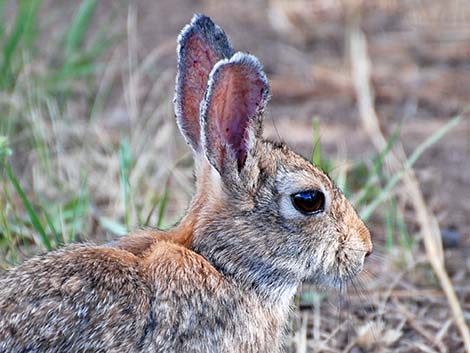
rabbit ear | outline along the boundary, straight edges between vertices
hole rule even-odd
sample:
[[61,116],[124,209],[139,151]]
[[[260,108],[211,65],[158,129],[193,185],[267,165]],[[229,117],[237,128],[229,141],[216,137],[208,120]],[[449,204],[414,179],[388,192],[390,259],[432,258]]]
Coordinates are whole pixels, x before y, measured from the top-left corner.
[[186,140],[191,146],[195,152],[199,152],[200,148],[200,131],[199,108],[206,89],[209,75],[213,67],[220,59],[227,58],[233,55],[233,50],[223,30],[212,22],[211,18],[198,14],[193,17],[191,22],[182,31],[178,39],[178,47],[177,51],[178,61],[178,69],[176,81],[175,98],[175,109],[177,122],[180,129]]
[[257,58],[251,55],[238,52],[230,60],[223,60],[216,64],[210,75],[208,88],[201,109],[201,121],[203,128],[203,142],[206,155],[210,163],[218,170],[221,175],[232,173],[235,168],[240,172],[244,166],[247,155],[255,139],[261,136],[262,130],[262,111],[268,99],[269,91],[267,79]]

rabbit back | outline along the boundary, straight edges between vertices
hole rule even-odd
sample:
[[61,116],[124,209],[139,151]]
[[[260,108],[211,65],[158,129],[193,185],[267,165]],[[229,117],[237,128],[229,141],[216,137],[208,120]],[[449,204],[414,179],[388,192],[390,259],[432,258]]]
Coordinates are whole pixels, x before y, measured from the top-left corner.
[[[28,261],[19,267],[8,272],[0,281],[0,352],[21,352],[98,351],[103,350],[110,351],[132,345],[145,330],[146,320],[150,303],[150,289],[143,276],[141,267],[137,258],[129,253],[110,248],[86,246],[81,245],[54,252]],[[115,341],[116,336],[121,338]]]
[[145,256],[138,257],[124,250],[100,246],[73,246],[28,261],[19,267],[8,272],[0,281],[0,352],[103,352],[209,352],[216,347],[222,352],[263,352],[263,346],[268,352],[276,338],[281,315],[270,307],[263,306],[260,299],[243,293],[225,279],[202,257],[178,244],[162,241],[153,245]]

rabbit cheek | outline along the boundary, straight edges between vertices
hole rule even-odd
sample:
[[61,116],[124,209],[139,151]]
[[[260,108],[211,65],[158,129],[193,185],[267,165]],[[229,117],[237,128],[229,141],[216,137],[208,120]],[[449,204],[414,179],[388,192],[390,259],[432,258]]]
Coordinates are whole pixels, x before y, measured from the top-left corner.
[[349,239],[349,240],[341,244],[340,249],[337,254],[338,270],[338,277],[344,282],[350,280],[362,270],[364,262],[365,254],[366,253],[356,241]]
[[345,222],[348,225],[347,236],[343,243],[343,251],[346,258],[350,277],[351,277],[358,273],[362,270],[365,258],[372,250],[372,244],[369,231],[368,230],[359,218],[353,208],[348,204],[348,210]]

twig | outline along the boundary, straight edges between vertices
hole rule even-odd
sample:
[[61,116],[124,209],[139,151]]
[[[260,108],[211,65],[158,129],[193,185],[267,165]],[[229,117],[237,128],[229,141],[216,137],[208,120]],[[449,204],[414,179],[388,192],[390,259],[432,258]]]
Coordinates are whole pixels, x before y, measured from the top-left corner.
[[[376,290],[364,291],[364,294],[371,296],[375,296],[387,299],[391,297],[399,299],[412,299],[416,301],[422,301],[427,298],[442,298],[443,296],[442,291],[438,290],[431,289],[409,290],[406,289],[402,290]],[[362,300],[362,296],[350,294],[349,298],[351,301],[358,300],[358,301]]]
[[450,319],[448,320],[447,320],[435,336],[435,339],[438,341],[442,341],[443,338],[447,332],[452,323],[452,320]]
[[[408,168],[403,177],[403,182],[417,215],[417,220],[420,226],[428,259],[439,280],[450,306],[456,324],[459,330],[467,353],[470,353],[470,333],[463,314],[462,309],[444,265],[444,257],[441,239],[441,234],[437,220],[434,215],[427,207],[417,179],[412,168]],[[367,42],[359,24],[359,14],[356,10],[356,14],[351,16],[353,20],[349,29],[349,41],[350,55],[354,85],[358,102],[359,111],[362,123],[376,149],[381,152],[387,145],[385,137],[380,128],[379,120],[374,107],[374,94],[371,86],[370,61],[367,51]],[[403,149],[397,144],[387,156],[386,160],[391,170],[398,171],[403,169],[405,159]]]
[[402,304],[399,301],[395,300],[395,304],[397,307],[399,312],[403,314],[406,318],[411,327],[415,329],[415,331],[422,335],[424,337],[434,346],[442,353],[446,353],[447,349],[440,340],[438,340],[433,336],[435,335],[425,328],[415,319],[415,315],[411,312]]

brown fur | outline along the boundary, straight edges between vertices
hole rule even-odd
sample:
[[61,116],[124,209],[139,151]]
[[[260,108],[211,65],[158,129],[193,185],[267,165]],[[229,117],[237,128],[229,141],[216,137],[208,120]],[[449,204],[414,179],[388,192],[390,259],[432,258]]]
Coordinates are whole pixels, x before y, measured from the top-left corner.
[[[267,83],[257,59],[238,52],[231,59],[219,62],[208,77],[198,77],[207,81],[208,89],[205,94],[201,127],[191,125],[199,123],[193,108],[177,110],[180,128],[193,148],[196,164],[196,192],[187,214],[175,228],[167,232],[150,229],[139,231],[108,246],[74,245],[29,260],[0,277],[0,352],[158,352],[197,353],[218,352],[275,353],[281,351],[282,333],[286,323],[291,300],[299,284],[306,279],[319,284],[341,285],[362,269],[364,258],[372,249],[369,232],[345,197],[323,172],[284,146],[262,139],[262,110],[267,97]],[[222,32],[205,16],[196,16],[180,37],[180,55],[180,77],[191,78],[194,72],[185,68],[193,49],[185,46],[189,34],[204,38],[207,51],[229,41],[219,37]],[[325,208],[317,214],[303,215],[292,206],[290,195],[303,190],[321,190],[326,199]],[[244,109],[237,105],[215,115],[206,108],[212,104],[223,106],[223,101],[233,93]],[[223,84],[228,71],[240,76],[224,92],[214,97],[210,94]],[[232,131],[215,127],[221,114],[229,126],[231,113],[242,122]],[[201,131],[207,143],[201,143],[195,131]],[[254,84],[245,84],[244,75],[254,78]],[[237,149],[223,139],[236,140]],[[236,82],[244,82],[242,95]],[[246,116],[246,111],[257,111],[254,116]],[[243,69],[226,71],[236,65]],[[182,91],[180,79],[176,92]],[[190,92],[196,96],[202,96],[202,92]]]

